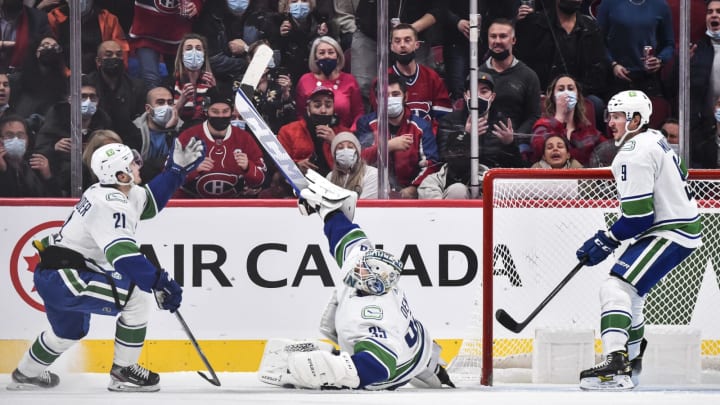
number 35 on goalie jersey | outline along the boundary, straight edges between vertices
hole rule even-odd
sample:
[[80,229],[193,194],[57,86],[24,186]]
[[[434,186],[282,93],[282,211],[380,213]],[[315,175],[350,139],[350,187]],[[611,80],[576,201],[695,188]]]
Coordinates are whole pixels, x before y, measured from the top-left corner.
[[384,389],[406,383],[424,369],[432,354],[432,339],[421,323],[413,317],[408,301],[403,292],[396,288],[381,296],[358,296],[354,289],[344,286],[338,292],[339,303],[336,315],[336,327],[341,350],[351,353],[368,352],[386,374],[372,379],[378,381],[364,388],[369,389]]

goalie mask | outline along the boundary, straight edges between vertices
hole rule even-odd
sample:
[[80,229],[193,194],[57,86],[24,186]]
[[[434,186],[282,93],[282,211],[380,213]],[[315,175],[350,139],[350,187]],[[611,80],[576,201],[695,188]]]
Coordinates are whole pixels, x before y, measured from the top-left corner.
[[[142,165],[142,161],[138,153],[125,145],[117,143],[111,143],[100,147],[93,153],[91,161],[91,167],[100,184],[107,185],[127,185],[134,184],[134,178],[131,165],[134,161],[138,166]],[[117,173],[125,173],[130,177],[130,181],[126,183],[121,183],[117,178]]]
[[353,268],[349,270],[344,279],[345,284],[358,290],[373,295],[383,295],[392,289],[398,282],[403,267],[403,263],[395,259],[394,256],[380,249],[371,249],[361,257]]

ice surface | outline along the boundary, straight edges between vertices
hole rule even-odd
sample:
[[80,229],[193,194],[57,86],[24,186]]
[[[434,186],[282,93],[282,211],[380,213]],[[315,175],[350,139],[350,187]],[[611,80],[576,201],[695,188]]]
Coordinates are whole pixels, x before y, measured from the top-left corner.
[[54,389],[30,392],[7,391],[6,387],[10,380],[9,374],[0,374],[0,405],[44,404],[61,405],[138,405],[142,404],[165,405],[200,404],[205,405],[228,404],[326,404],[341,405],[348,404],[397,405],[531,405],[550,404],[595,405],[690,404],[695,405],[720,404],[720,387],[699,386],[670,388],[657,386],[641,386],[630,392],[582,392],[575,385],[499,384],[493,387],[463,386],[457,389],[425,390],[406,386],[393,392],[292,390],[271,386],[258,381],[255,373],[218,373],[223,386],[214,387],[193,372],[165,373],[161,375],[161,390],[156,393],[121,393],[109,392],[106,388],[109,378],[107,374],[61,372],[61,384]]

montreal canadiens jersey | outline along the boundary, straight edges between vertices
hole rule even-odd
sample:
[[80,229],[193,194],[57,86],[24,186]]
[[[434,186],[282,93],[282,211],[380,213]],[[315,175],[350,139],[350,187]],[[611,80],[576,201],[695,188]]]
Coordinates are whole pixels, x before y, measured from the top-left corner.
[[125,254],[138,252],[128,252],[128,246],[132,245],[137,249],[134,235],[138,224],[140,220],[154,217],[158,211],[154,198],[148,189],[138,186],[132,186],[128,196],[113,187],[104,187],[97,183],[86,190],[82,197],[75,207],[58,234],[54,235],[54,244],[70,249],[81,254],[87,259],[94,261],[98,268],[107,271],[114,270],[110,264],[116,258]]
[[686,182],[688,173],[684,164],[669,146],[664,136],[659,131],[649,130],[633,137],[625,142],[620,148],[612,163],[612,171],[615,178],[621,206],[622,216],[618,222],[627,219],[653,215],[652,225],[647,229],[641,229],[633,236],[637,238],[648,235],[662,237],[689,248],[694,248],[702,245],[701,232],[701,223],[696,202]]
[[[398,288],[394,288],[384,295],[363,295],[351,287],[341,283],[337,290],[338,304],[335,320],[338,342],[341,350],[353,354],[366,351],[385,367],[390,378],[364,387],[371,390],[382,389],[402,385],[424,370],[432,355],[432,339],[420,321],[415,318],[404,292]],[[325,230],[330,242],[331,250],[342,270],[343,275],[353,268],[360,257],[372,246],[362,230],[343,215],[333,215],[326,223]]]

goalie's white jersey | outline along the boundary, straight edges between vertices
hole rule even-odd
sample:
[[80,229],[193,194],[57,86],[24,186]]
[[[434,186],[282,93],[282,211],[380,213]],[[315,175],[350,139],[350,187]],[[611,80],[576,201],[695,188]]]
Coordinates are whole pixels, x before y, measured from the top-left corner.
[[[429,334],[420,321],[415,318],[405,295],[401,289],[395,288],[383,295],[359,295],[357,290],[341,283],[337,291],[338,305],[335,317],[335,325],[340,349],[352,354],[364,351],[370,354],[386,368],[389,379],[366,386],[365,389],[383,389],[405,384],[427,368],[433,355],[433,342]],[[350,222],[342,215],[335,215],[326,225],[326,231],[338,264],[342,264],[342,274],[345,274],[372,245],[360,228]],[[331,226],[337,219],[344,223],[338,227]],[[436,362],[432,362],[433,369]]]
[[91,259],[100,268],[107,271],[112,269],[107,257],[115,258],[130,253],[126,251],[129,245],[136,247],[135,234],[137,226],[140,220],[150,218],[156,215],[157,211],[154,199],[148,189],[138,186],[131,187],[129,197],[114,187],[104,187],[97,183],[86,190],[82,197],[75,207],[58,234],[54,235],[54,244],[70,249],[81,254],[87,259]]
[[[624,231],[635,237],[650,235],[662,237],[689,248],[701,246],[701,224],[696,201],[693,197],[686,182],[688,172],[681,160],[670,147],[661,133],[652,129],[633,137],[622,145],[612,163],[612,171],[616,181],[623,217],[612,227],[616,229],[624,220]],[[648,229],[633,229],[631,218],[653,217],[652,223]]]

